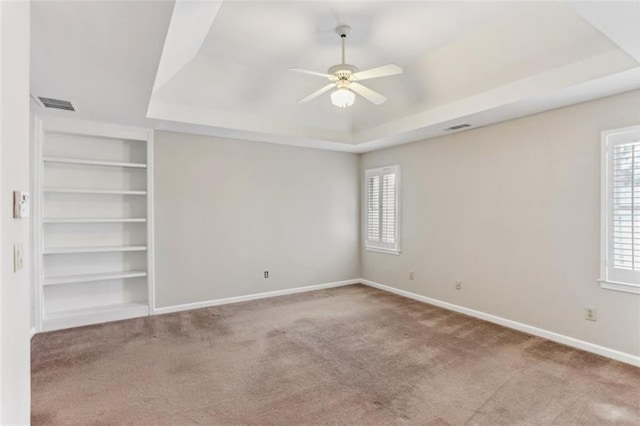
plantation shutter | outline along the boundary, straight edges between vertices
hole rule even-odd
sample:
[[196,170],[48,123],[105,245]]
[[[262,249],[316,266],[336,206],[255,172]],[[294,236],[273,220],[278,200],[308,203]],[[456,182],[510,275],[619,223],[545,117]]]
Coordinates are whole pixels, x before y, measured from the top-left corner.
[[613,197],[612,201],[613,211],[612,244],[614,268],[636,271],[640,270],[640,224],[637,217],[640,213],[640,154],[639,143],[613,146],[613,164],[612,171]]
[[366,204],[367,208],[366,243],[366,248],[395,252],[399,251],[398,234],[398,196],[399,166],[394,166],[366,170]]
[[368,240],[372,242],[380,242],[380,214],[379,216],[380,208],[380,175],[374,175],[367,178],[368,186],[367,194],[368,198],[368,215],[367,230]]
[[396,175],[394,171],[383,172],[382,177],[382,189],[381,187],[382,200],[381,213],[382,211],[381,230],[382,242],[386,243],[395,244],[396,236],[396,203],[395,188],[396,190],[395,179]]
[[605,280],[630,284],[640,284],[640,132],[627,132],[609,136],[605,148],[607,167],[606,175],[607,183],[606,208],[604,211],[606,215],[606,275]]

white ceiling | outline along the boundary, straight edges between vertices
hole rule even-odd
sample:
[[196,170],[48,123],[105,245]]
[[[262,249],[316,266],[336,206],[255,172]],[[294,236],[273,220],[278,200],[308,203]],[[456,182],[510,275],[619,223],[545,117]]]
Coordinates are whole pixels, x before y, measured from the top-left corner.
[[31,9],[32,32],[31,37],[31,95],[57,98],[73,101],[79,109],[78,113],[61,112],[59,115],[131,125],[146,125],[146,114],[156,73],[173,8],[173,2],[33,1]]
[[[443,134],[444,128],[467,121],[475,127],[640,87],[640,3],[482,2],[343,2],[261,1],[190,2],[181,0],[173,2],[34,2],[32,9],[32,94],[71,100],[79,107],[78,118],[321,148],[360,152]],[[365,69],[393,62],[406,69],[403,75],[367,81],[366,85],[390,98],[387,103],[376,107],[359,97],[352,108],[339,109],[330,104],[329,93],[307,104],[296,104],[296,100],[328,83],[324,79],[287,71],[291,66],[323,71],[340,61],[340,40],[332,29],[341,22],[354,28],[347,40],[347,61]]]

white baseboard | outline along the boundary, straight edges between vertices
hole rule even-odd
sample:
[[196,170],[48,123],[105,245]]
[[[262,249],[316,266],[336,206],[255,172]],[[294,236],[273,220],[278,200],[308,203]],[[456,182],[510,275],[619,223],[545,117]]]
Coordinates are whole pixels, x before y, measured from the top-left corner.
[[369,286],[405,297],[477,318],[526,333],[589,352],[622,362],[636,366],[640,366],[640,356],[619,351],[560,334],[532,326],[454,304],[431,298],[364,279],[358,281]]
[[202,308],[220,305],[236,303],[259,299],[286,295],[324,289],[344,286],[361,283],[361,279],[353,279],[349,280],[320,284],[289,289],[272,291],[241,296],[218,299],[192,303],[163,307],[155,308],[152,314],[164,314],[182,311]]
[[30,330],[30,340],[36,333],[36,328],[34,327],[33,326]]

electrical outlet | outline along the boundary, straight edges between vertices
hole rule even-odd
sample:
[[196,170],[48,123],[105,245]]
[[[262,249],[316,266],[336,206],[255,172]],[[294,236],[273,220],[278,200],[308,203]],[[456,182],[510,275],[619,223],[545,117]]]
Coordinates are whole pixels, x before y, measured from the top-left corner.
[[414,280],[415,276],[415,272],[413,271],[409,271],[409,280]]
[[267,279],[269,278],[269,271],[264,271],[264,278]]
[[456,280],[455,283],[455,289],[457,290],[461,290],[462,288],[462,281],[460,280]]
[[585,319],[591,321],[597,321],[597,309],[592,307],[585,307],[584,309]]
[[14,272],[16,272],[22,269],[23,269],[24,263],[23,251],[23,247],[22,243],[17,243],[13,245],[14,255]]

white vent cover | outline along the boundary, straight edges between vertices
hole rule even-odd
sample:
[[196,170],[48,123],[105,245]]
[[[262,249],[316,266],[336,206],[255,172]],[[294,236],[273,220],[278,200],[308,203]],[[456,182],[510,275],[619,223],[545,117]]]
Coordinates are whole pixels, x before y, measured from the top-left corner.
[[448,128],[442,129],[445,131],[452,131],[462,129],[464,128],[471,127],[471,125],[466,123],[463,124],[455,125]]
[[48,108],[59,109],[69,111],[76,111],[76,109],[72,102],[68,101],[50,98],[42,97],[37,97],[43,107]]

